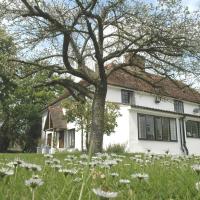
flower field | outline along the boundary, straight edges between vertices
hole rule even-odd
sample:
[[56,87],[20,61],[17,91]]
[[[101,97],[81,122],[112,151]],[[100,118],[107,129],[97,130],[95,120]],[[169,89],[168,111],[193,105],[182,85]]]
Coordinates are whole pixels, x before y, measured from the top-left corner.
[[48,155],[30,154],[0,154],[0,200],[7,200],[82,200],[108,199],[125,200],[187,200],[195,200],[200,199],[200,157],[194,156],[179,156],[146,154],[126,154],[122,155],[112,154],[97,154],[90,160],[86,154],[75,153],[73,154],[63,154],[56,154],[52,156]]

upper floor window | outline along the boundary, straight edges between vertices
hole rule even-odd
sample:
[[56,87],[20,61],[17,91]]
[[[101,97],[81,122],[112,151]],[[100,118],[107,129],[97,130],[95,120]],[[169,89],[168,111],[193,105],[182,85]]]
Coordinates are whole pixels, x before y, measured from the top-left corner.
[[151,140],[162,141],[177,141],[177,135],[176,120],[175,118],[171,118],[156,116],[142,114],[138,114],[138,125],[139,135],[139,139]]
[[174,100],[174,111],[180,113],[184,113],[184,105],[182,101]]
[[189,119],[186,123],[186,128],[187,136],[189,137],[200,138],[200,122],[195,121],[191,121]]
[[133,104],[134,103],[133,92],[134,91],[126,90],[122,89],[121,92],[121,100],[123,104]]

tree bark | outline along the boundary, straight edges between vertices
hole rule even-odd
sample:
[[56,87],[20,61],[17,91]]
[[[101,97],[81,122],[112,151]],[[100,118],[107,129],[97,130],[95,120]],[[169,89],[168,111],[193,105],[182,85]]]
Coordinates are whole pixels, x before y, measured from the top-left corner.
[[100,84],[100,86],[96,88],[92,105],[92,119],[91,132],[90,145],[90,149],[91,153],[93,153],[102,152],[103,140],[104,121],[104,120],[105,100],[107,92],[107,85],[105,81],[104,83]]

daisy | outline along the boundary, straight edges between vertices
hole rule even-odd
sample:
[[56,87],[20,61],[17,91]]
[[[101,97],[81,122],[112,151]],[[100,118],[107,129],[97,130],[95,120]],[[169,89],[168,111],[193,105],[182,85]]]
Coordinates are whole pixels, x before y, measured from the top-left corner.
[[120,178],[119,183],[125,184],[129,184],[130,182],[130,180],[126,179],[121,179]]
[[118,177],[120,175],[117,173],[111,173],[110,175],[113,177]]
[[44,157],[49,158],[53,158],[53,155],[49,154],[44,154]]
[[136,173],[131,175],[132,178],[136,178],[140,180],[145,180],[146,182],[149,178],[149,175],[148,174],[140,173]]
[[196,182],[195,186],[196,190],[200,191],[200,182]]
[[10,176],[14,174],[14,171],[7,168],[1,168],[0,171],[0,177],[2,177],[2,178],[6,176]]
[[117,192],[104,191],[99,188],[95,189],[93,187],[92,191],[98,196],[106,199],[116,198],[118,194]]
[[59,172],[63,173],[65,176],[70,175],[75,175],[78,171],[74,169],[59,169]]
[[38,187],[39,186],[43,185],[44,181],[43,183],[42,179],[33,177],[27,180],[25,180],[25,185],[31,187],[29,188],[34,189]]
[[190,167],[198,174],[200,174],[200,165],[199,164],[195,164]]

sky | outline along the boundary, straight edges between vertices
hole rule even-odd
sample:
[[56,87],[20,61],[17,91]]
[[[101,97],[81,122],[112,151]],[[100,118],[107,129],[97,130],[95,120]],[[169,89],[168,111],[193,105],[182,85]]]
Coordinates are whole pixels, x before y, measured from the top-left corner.
[[[190,10],[196,10],[199,6],[200,8],[200,0],[182,0],[184,5],[188,6]],[[158,0],[145,0],[146,2],[150,2],[154,3]]]

